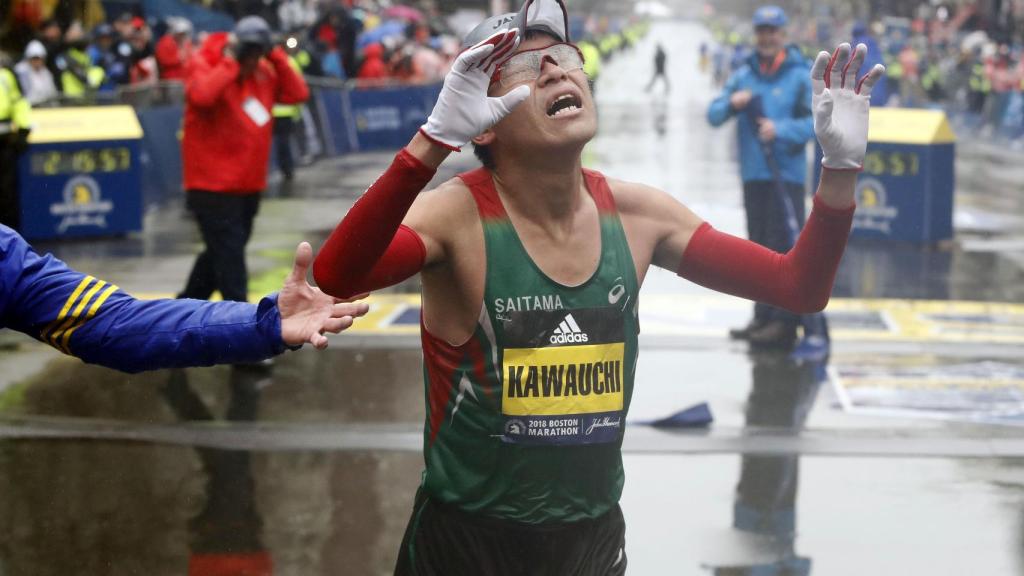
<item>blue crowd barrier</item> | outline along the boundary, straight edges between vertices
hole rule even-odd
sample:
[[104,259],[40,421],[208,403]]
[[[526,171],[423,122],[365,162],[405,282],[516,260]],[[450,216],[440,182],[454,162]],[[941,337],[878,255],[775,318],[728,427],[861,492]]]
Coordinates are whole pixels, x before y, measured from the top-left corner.
[[171,105],[137,110],[137,115],[143,131],[141,158],[142,170],[142,194],[143,206],[147,208],[164,202],[181,194],[182,186],[182,160],[179,136],[183,112],[183,105]]
[[324,147],[324,153],[328,156],[338,156],[357,151],[359,147],[352,118],[349,91],[342,87],[333,87],[315,86],[312,90],[311,98],[307,104],[312,110],[314,119]]
[[232,17],[224,13],[215,11],[205,7],[198,3],[186,2],[182,0],[142,0],[142,13],[152,20],[163,20],[172,16],[183,17],[190,21],[197,32],[208,32],[229,31],[234,28],[235,22]]
[[364,151],[386,149],[397,149],[407,144],[416,131],[426,120],[440,92],[441,84],[432,85],[389,87],[362,89],[349,92],[350,108],[350,117],[354,124],[359,150]]

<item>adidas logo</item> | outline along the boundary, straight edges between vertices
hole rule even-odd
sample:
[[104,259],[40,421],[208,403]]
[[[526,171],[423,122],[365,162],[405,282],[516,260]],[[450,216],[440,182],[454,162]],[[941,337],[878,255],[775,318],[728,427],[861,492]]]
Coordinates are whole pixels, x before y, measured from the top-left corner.
[[554,331],[550,338],[551,344],[581,343],[589,342],[588,335],[582,331],[576,322],[571,313],[569,313]]

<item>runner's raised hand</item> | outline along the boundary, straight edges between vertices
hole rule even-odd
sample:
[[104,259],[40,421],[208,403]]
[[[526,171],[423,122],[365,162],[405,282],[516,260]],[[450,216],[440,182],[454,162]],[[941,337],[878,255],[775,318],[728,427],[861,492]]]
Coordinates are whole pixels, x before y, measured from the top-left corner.
[[885,67],[879,63],[858,80],[857,74],[865,58],[867,47],[859,43],[851,55],[851,44],[844,43],[839,45],[831,55],[826,50],[819,53],[811,70],[812,90],[812,103],[815,133],[824,153],[822,164],[827,169],[860,171],[862,168],[867,146],[870,94],[873,87],[885,72]]
[[529,85],[523,85],[500,97],[489,97],[487,93],[491,79],[499,63],[514,52],[520,41],[517,30],[498,32],[460,54],[445,79],[443,87],[431,115],[419,131],[433,142],[456,152],[471,140],[498,122],[529,96],[530,90]]

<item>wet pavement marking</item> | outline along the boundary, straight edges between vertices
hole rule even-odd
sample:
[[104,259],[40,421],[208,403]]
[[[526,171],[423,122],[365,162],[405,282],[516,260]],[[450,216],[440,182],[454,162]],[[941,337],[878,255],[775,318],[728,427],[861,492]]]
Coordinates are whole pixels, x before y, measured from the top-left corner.
[[1024,426],[1024,366],[1020,362],[989,360],[966,362],[952,362],[931,356],[875,357],[868,358],[845,357],[827,370],[840,407],[848,413],[859,415]]
[[[826,311],[833,338],[838,341],[868,341],[887,342],[1024,344],[1024,304],[953,301],[833,298]],[[640,311],[640,318],[644,336],[665,337],[722,338],[727,329],[745,321],[751,305],[747,301],[723,295],[705,294],[651,294],[643,296]],[[416,294],[384,294],[371,296],[367,301],[372,305],[369,314],[354,325],[346,334],[368,336],[418,334],[420,297]],[[147,294],[147,298],[169,297],[165,294]]]
[[[0,439],[25,439],[123,441],[236,450],[279,451],[389,451],[418,452],[422,450],[422,426],[418,424],[368,423],[360,424],[287,424],[226,422],[150,425],[81,418],[51,417],[0,418]],[[852,429],[833,430],[807,429],[799,433],[787,430],[755,430],[723,427],[712,430],[663,431],[630,424],[623,446],[623,453],[643,455],[699,455],[720,454],[963,458],[1024,457],[1024,438],[1007,435],[984,436],[954,435],[953,431]]]

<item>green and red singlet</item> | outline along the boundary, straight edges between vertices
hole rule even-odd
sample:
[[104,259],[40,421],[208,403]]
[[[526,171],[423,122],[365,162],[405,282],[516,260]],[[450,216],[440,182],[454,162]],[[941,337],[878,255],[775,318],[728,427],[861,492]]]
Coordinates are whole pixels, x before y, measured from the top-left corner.
[[634,264],[608,184],[600,173],[584,170],[585,183],[600,213],[601,257],[594,275],[580,286],[568,287],[549,279],[529,257],[499,199],[489,171],[482,169],[459,175],[472,192],[482,220],[487,260],[484,302],[473,337],[462,346],[452,346],[432,336],[421,325],[427,402],[424,448],[426,464],[422,487],[429,497],[473,513],[525,523],[569,522],[601,516],[619,501],[624,479],[620,449],[632,391],[637,351],[637,299],[639,290]]

